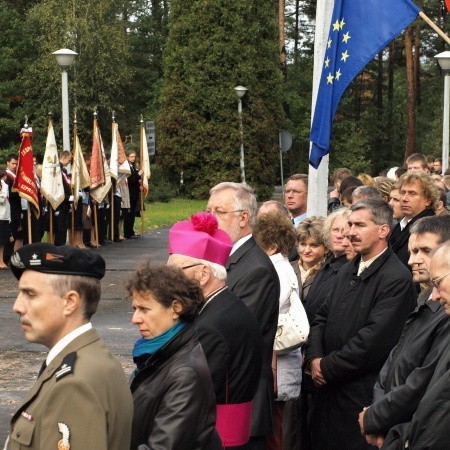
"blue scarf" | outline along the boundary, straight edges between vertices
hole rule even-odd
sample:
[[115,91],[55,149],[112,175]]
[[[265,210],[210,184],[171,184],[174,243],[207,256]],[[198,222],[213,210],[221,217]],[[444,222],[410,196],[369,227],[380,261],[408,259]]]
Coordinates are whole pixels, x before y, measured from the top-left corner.
[[136,341],[132,353],[133,358],[136,363],[136,359],[144,355],[151,355],[155,353],[173,338],[187,326],[187,322],[182,321],[180,320],[171,327],[161,334],[153,338],[142,338]]

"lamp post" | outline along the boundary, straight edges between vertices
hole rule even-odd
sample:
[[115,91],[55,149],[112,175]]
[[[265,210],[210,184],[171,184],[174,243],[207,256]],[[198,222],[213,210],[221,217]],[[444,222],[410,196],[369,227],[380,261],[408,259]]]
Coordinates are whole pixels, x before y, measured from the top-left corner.
[[236,86],[234,89],[238,97],[238,106],[239,124],[241,144],[240,147],[240,160],[241,182],[246,183],[245,171],[244,152],[243,132],[242,111],[242,97],[246,94],[247,88],[240,86]]
[[444,75],[444,99],[443,122],[443,131],[442,154],[442,166],[443,174],[448,167],[449,157],[449,141],[450,137],[449,135],[450,131],[449,126],[450,128],[450,51],[445,51],[435,56]]
[[62,72],[62,107],[63,129],[63,150],[70,150],[69,118],[69,110],[68,87],[68,70],[73,63],[77,53],[71,50],[67,49],[61,49],[52,53],[55,55],[57,62],[61,68]]

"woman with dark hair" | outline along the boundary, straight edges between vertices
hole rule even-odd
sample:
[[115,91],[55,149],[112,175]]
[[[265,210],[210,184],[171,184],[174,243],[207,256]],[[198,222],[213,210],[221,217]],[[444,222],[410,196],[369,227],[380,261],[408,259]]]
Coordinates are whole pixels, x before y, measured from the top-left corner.
[[134,414],[132,430],[131,450],[162,449],[211,450],[221,449],[221,443],[215,428],[215,406],[213,386],[206,359],[195,333],[195,328],[192,324],[204,302],[202,290],[197,282],[186,277],[181,269],[165,266],[156,266],[144,265],[133,274],[127,285],[127,289],[134,311],[132,322],[139,328],[142,338],[137,341],[133,350],[133,359],[137,366],[132,378],[131,387],[134,404]]

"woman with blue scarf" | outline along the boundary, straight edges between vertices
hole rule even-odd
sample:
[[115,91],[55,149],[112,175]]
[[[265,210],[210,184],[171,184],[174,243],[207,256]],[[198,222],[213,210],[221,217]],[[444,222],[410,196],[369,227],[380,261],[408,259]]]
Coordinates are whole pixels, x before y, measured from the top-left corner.
[[136,367],[131,383],[134,405],[134,414],[132,430],[131,449],[142,450],[169,450],[174,449],[195,450],[206,449],[211,450],[222,449],[215,427],[215,406],[213,386],[206,359],[192,323],[204,302],[203,293],[198,283],[185,277],[182,269],[165,266],[155,266],[145,265],[133,274],[127,285],[127,289],[134,311],[132,322],[137,326],[142,337],[134,344],[133,357]]

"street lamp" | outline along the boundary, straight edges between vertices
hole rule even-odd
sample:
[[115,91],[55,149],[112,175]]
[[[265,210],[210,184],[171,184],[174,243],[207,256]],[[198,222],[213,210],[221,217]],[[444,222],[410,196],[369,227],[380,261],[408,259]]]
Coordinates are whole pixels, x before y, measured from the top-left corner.
[[68,70],[73,63],[77,53],[71,50],[67,49],[61,49],[52,53],[55,55],[57,62],[62,70],[62,107],[63,129],[63,150],[70,150],[69,118],[69,110],[68,87]]
[[449,131],[450,119],[450,51],[445,51],[435,56],[444,75],[444,101],[443,124],[443,132],[442,155],[442,166],[443,174],[448,167],[449,155],[449,137],[450,129]]
[[246,183],[245,171],[244,152],[243,133],[242,110],[242,97],[246,94],[247,88],[240,86],[236,86],[234,89],[238,97],[238,109],[240,129],[240,136],[241,140],[240,151],[240,160],[241,182]]

